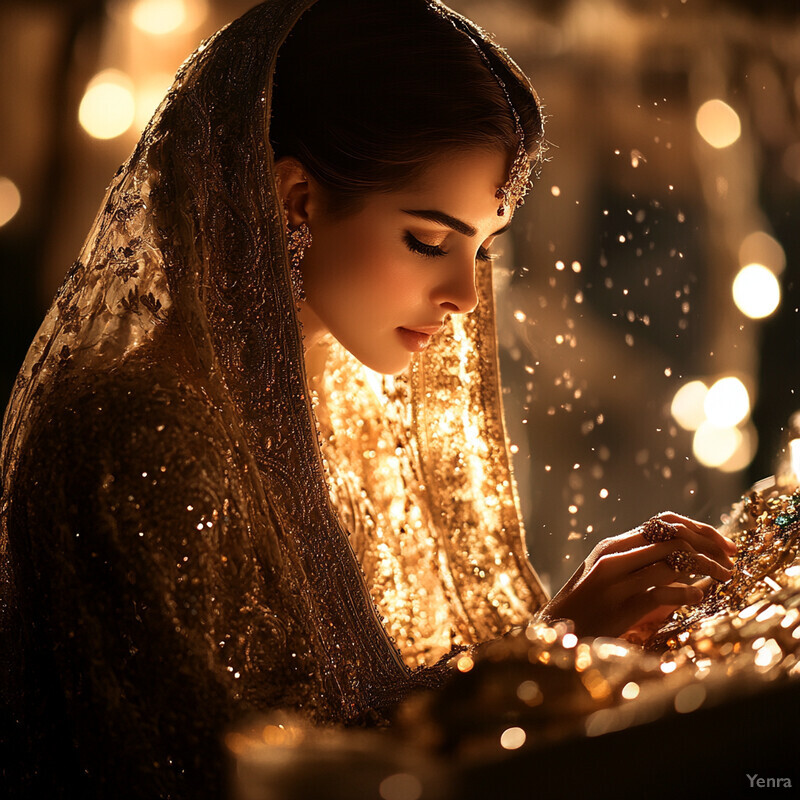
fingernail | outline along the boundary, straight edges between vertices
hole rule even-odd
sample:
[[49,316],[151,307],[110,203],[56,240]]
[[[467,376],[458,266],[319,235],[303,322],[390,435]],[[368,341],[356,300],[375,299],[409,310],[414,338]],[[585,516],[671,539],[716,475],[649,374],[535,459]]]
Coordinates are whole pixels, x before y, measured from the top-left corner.
[[736,552],[738,549],[736,543],[727,537],[723,537],[725,541],[726,545],[731,551]]

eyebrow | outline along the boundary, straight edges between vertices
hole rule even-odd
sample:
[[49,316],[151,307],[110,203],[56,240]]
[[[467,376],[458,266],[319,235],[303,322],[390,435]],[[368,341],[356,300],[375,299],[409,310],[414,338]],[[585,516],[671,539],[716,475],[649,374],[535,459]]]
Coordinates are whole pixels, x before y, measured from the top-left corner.
[[[433,210],[407,210],[403,209],[403,212],[415,217],[439,223],[451,228],[455,231],[469,237],[475,236],[477,232],[474,227],[452,216],[441,211]],[[502,227],[489,236],[497,236],[507,231],[511,225],[511,219]]]

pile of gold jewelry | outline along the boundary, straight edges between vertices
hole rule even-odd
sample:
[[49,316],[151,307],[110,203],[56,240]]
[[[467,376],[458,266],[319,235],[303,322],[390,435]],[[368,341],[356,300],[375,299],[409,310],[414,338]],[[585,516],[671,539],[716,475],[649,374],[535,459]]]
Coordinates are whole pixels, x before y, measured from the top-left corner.
[[[762,620],[780,617],[782,624],[780,630],[791,634],[800,616],[800,612],[788,613],[794,606],[792,600],[800,591],[800,488],[789,494],[771,490],[753,489],[736,505],[722,530],[737,543],[738,549],[730,580],[715,586],[700,604],[680,609],[647,643],[647,649],[660,650],[666,647],[675,649],[691,641],[697,645],[711,636],[711,641],[731,638],[751,618]],[[793,650],[800,646],[800,641],[796,637],[785,644]],[[717,652],[717,648],[707,643],[703,645],[703,652]],[[720,627],[725,628],[726,636],[720,636]]]
[[414,714],[417,738],[426,727],[419,722],[426,719],[432,742],[469,759],[500,757],[504,750],[543,745],[578,736],[597,736],[675,714],[683,714],[742,698],[800,676],[800,489],[787,492],[772,488],[754,489],[735,506],[721,530],[739,545],[730,580],[714,586],[699,605],[678,609],[643,647],[610,637],[577,638],[569,622],[531,623],[525,629],[456,657],[453,664],[461,674],[442,692],[429,698],[425,712]]

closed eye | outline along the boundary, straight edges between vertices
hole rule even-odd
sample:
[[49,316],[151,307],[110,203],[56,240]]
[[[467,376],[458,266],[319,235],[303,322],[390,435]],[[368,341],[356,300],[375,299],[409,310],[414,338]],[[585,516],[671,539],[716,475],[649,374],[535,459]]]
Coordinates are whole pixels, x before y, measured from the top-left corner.
[[[405,232],[404,237],[404,241],[406,245],[411,251],[427,257],[439,257],[447,255],[447,251],[444,250],[439,246],[428,245],[420,241],[409,232]],[[476,256],[476,260],[484,262],[490,262],[496,259],[498,255],[487,252],[483,247],[480,247]]]

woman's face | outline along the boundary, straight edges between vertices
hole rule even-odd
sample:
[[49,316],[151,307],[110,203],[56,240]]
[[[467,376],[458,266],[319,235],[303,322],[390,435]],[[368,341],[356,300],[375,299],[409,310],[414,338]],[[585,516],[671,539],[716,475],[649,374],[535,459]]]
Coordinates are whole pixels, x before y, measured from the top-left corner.
[[372,195],[364,209],[343,220],[333,220],[325,214],[319,196],[309,191],[304,209],[313,240],[301,263],[306,298],[300,312],[307,341],[328,330],[359,362],[380,373],[395,374],[406,368],[414,352],[422,350],[449,314],[470,312],[476,307],[475,260],[485,258],[495,236],[508,229],[510,209],[500,218],[495,192],[507,179],[507,156],[502,152],[469,151],[444,158],[429,168],[415,185],[396,193]]

